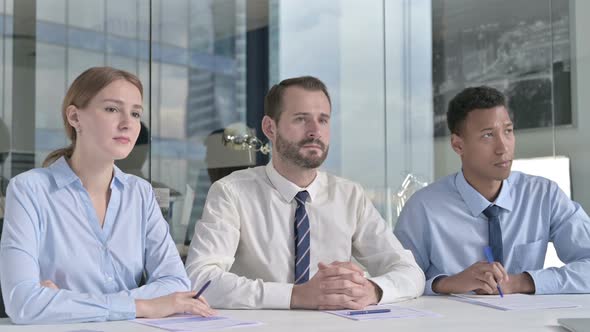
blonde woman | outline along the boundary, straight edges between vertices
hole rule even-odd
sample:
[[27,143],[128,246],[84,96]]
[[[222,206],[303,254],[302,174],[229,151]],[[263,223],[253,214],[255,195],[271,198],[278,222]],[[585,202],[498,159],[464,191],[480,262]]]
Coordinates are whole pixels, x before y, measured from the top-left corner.
[[[16,176],[10,181],[7,192],[5,217],[0,250],[1,284],[7,313],[15,324],[29,324],[121,320],[143,317],[155,318],[186,312],[206,316],[215,314],[204,298],[192,299],[196,292],[189,292],[190,284],[166,223],[161,214],[150,184],[138,177],[124,173],[114,165],[114,161],[126,157],[132,149],[139,133],[142,114],[142,85],[137,77],[127,72],[108,67],[95,67],[83,72],[72,84],[63,101],[62,115],[67,135],[72,143],[69,147],[52,152],[44,163],[45,168],[34,169]],[[145,285],[140,286],[145,275]]]

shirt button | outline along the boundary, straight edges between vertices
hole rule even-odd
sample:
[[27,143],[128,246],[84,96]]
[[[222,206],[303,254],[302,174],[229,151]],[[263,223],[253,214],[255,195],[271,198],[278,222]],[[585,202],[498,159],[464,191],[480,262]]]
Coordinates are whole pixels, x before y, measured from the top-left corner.
[[108,282],[112,282],[113,280],[114,279],[110,276],[108,276],[107,279]]

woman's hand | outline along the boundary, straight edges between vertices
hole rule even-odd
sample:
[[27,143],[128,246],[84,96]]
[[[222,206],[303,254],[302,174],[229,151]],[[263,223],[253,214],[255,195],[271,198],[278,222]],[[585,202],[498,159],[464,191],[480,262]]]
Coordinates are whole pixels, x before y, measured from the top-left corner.
[[45,280],[40,282],[41,287],[45,287],[57,290],[59,290],[59,288],[53,281],[49,280]]
[[188,313],[205,317],[213,316],[217,314],[209,305],[203,296],[196,299],[193,298],[196,294],[195,290],[190,292],[178,292],[168,295],[152,299],[135,300],[136,306],[136,317],[140,318],[161,318],[176,314]]

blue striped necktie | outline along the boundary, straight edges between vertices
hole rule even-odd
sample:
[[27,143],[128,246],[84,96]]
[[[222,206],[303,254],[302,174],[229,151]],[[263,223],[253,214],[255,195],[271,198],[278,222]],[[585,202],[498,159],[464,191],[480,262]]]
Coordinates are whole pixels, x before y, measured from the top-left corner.
[[504,265],[503,258],[503,248],[502,233],[499,219],[500,207],[495,205],[491,205],[485,209],[483,213],[488,219],[488,228],[489,246],[491,247],[494,258],[494,260]]
[[295,278],[295,284],[299,284],[307,282],[309,280],[310,258],[310,230],[309,219],[305,207],[305,203],[309,195],[307,191],[301,191],[294,197],[297,203],[297,207],[295,213]]

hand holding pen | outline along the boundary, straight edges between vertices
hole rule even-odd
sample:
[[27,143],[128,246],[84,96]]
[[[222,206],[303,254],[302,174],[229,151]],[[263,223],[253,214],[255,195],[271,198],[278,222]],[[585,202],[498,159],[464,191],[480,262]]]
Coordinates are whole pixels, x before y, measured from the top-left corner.
[[440,294],[450,294],[455,293],[460,294],[474,291],[478,294],[493,294],[497,292],[497,286],[498,282],[506,282],[510,279],[503,266],[497,262],[489,263],[486,261],[478,261],[464,270],[454,275],[448,276],[442,276],[434,280],[432,284],[433,291]]
[[177,292],[167,295],[150,299],[135,299],[136,311],[136,317],[141,318],[160,318],[169,316],[175,314],[189,313],[195,315],[206,317],[217,315],[216,314],[215,310],[211,309],[205,298],[201,296],[205,289],[209,286],[210,282],[206,282],[196,294],[194,291]]
[[210,284],[211,282],[211,280],[208,280],[200,289],[193,298],[195,299],[199,299],[199,298],[204,292]]
[[[494,263],[494,259],[491,247],[490,246],[486,246],[485,248],[484,246],[484,253],[489,264],[490,262],[490,264]],[[501,298],[502,297],[503,299],[504,295],[501,288],[499,284],[497,284],[496,287]]]

